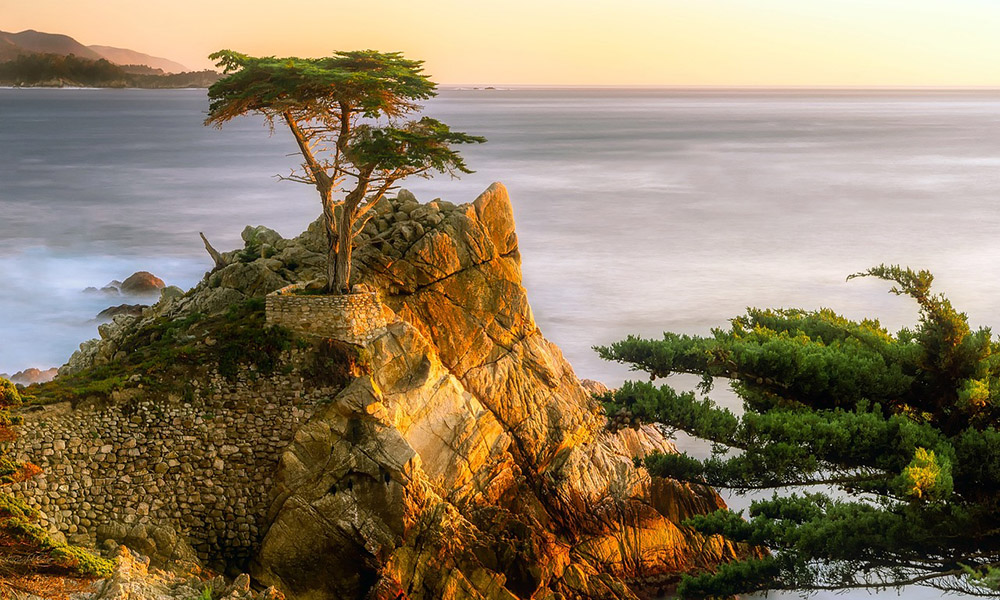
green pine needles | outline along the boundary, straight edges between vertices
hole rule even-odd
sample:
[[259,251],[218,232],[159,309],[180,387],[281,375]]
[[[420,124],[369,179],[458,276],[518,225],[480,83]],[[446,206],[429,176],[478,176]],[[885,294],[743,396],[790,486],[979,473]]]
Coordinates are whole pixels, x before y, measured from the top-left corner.
[[700,374],[702,395],[709,393],[716,378],[726,378],[744,403],[741,416],[691,392],[677,392],[669,385],[630,381],[603,399],[613,422],[657,422],[714,443],[714,454],[704,461],[685,455],[650,455],[642,462],[650,474],[741,491],[791,488],[800,490],[753,503],[746,516],[726,510],[693,519],[686,523],[698,531],[769,549],[767,556],[719,566],[715,572],[684,578],[679,590],[684,597],[716,597],[767,589],[820,590],[921,584],[945,590],[994,595],[1000,575],[1000,351],[988,328],[971,331],[965,314],[956,311],[945,297],[931,293],[931,273],[882,265],[848,277],[875,277],[895,283],[892,293],[913,297],[921,308],[918,326],[891,335],[875,320],[850,321],[827,310],[750,310],[707,338],[666,333],[660,341],[632,337],[597,350],[603,358],[623,362],[655,379],[675,373]]

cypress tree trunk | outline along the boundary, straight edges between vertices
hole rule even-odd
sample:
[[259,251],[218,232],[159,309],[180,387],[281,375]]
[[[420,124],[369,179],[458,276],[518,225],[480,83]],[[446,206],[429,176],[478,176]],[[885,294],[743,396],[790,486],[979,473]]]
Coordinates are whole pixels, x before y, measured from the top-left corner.
[[327,241],[326,272],[327,280],[326,289],[327,293],[333,293],[336,289],[334,284],[336,277],[336,269],[338,250],[338,237],[336,229],[337,225],[332,200],[332,189],[321,189],[321,193],[323,208],[324,225]]
[[350,293],[351,262],[354,234],[353,230],[357,217],[357,210],[368,189],[368,173],[364,173],[359,180],[357,187],[348,194],[343,203],[340,218],[336,225],[338,241],[336,253],[336,262],[334,286],[330,293]]
[[338,230],[338,239],[342,241],[335,252],[335,264],[334,283],[331,293],[350,293],[350,284],[352,249],[352,231],[354,223],[354,210],[345,203],[344,210],[340,220],[337,224]]

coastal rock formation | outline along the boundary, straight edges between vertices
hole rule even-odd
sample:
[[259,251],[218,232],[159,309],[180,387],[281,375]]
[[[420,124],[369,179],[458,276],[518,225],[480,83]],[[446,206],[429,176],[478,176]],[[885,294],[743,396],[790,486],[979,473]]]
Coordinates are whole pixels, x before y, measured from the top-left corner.
[[207,596],[215,600],[284,600],[281,593],[271,587],[257,593],[250,589],[250,577],[244,574],[229,583],[221,576],[207,579],[200,573],[194,572],[186,574],[153,568],[149,558],[135,552],[124,546],[118,546],[112,554],[117,563],[112,577],[95,582],[88,590],[72,595],[76,599],[97,600],[193,600]]
[[[190,357],[189,390],[160,399],[138,379],[98,400],[85,395],[103,387],[88,382],[71,413],[29,417],[26,429],[42,438],[40,466],[65,479],[78,494],[58,505],[50,524],[91,537],[109,522],[172,527],[202,559],[227,563],[249,557],[252,577],[294,598],[439,599],[443,598],[630,599],[650,596],[688,571],[705,569],[746,552],[717,538],[703,538],[680,525],[685,518],[725,506],[712,489],[652,478],[632,460],[654,450],[672,452],[674,446],[653,426],[610,432],[600,408],[555,345],[545,340],[534,321],[521,280],[520,260],[510,201],[503,186],[496,183],[471,204],[419,203],[409,192],[380,202],[359,240],[354,283],[376,291],[383,307],[382,326],[348,353],[310,335],[297,340],[266,377],[252,367],[233,372],[234,383],[205,361],[226,359],[205,319],[224,319],[234,305],[301,281],[322,285],[325,235],[318,221],[296,239],[284,239],[267,228],[246,228],[244,249],[223,254],[224,263],[184,296],[165,296],[138,317],[119,316],[100,330],[102,339],[86,343],[60,371],[60,377],[83,377],[95,366],[105,375],[147,344],[162,342],[163,323],[181,323],[169,335],[184,350],[169,349],[172,364]],[[122,478],[86,485],[105,461],[126,461],[171,447],[167,470],[151,462]],[[327,379],[351,355],[358,361],[345,381]],[[104,422],[94,439],[85,411]],[[284,406],[300,411],[290,420],[275,419]],[[227,509],[237,506],[246,511],[238,523]],[[48,490],[24,488],[51,500]],[[256,439],[267,441],[261,454]]]
[[109,363],[120,353],[120,346],[134,329],[138,321],[137,315],[131,314],[119,314],[112,317],[110,321],[99,325],[98,330],[100,338],[86,341],[80,344],[79,348],[70,358],[67,363],[58,368],[58,375],[69,375],[91,367]]
[[143,309],[148,308],[148,305],[136,304],[122,304],[104,309],[97,314],[97,318],[109,320],[118,315],[141,316]]
[[116,285],[110,285],[105,286],[100,289],[90,286],[84,289],[82,293],[93,295],[102,295],[115,297],[120,295],[120,290],[119,288],[120,282],[116,282]]
[[159,569],[168,569],[180,572],[189,572],[201,570],[201,565],[196,552],[183,537],[178,536],[172,528],[160,525],[129,524],[114,522],[109,522],[97,528],[97,547],[110,547],[124,546],[143,555],[149,559],[149,565]]
[[604,429],[605,418],[555,346],[544,339],[535,324],[520,279],[519,258],[510,203],[504,188],[496,183],[473,203],[442,212],[434,203],[421,207],[402,200],[411,217],[438,216],[396,245],[360,254],[364,282],[385,292],[384,301],[399,320],[364,349],[372,359],[372,377],[358,379],[299,430],[278,471],[270,525],[253,575],[297,598],[359,597],[372,583],[389,597],[401,590],[410,598],[516,598],[558,593],[590,598],[633,598],[628,581],[637,589],[734,557],[738,551],[720,540],[705,540],[677,526],[684,518],[724,506],[713,491],[650,478],[632,465],[632,457],[674,449],[652,426],[612,434]]
[[120,284],[120,290],[122,294],[138,296],[149,295],[159,295],[161,289],[165,287],[163,280],[148,272],[144,271],[138,271],[127,278]]

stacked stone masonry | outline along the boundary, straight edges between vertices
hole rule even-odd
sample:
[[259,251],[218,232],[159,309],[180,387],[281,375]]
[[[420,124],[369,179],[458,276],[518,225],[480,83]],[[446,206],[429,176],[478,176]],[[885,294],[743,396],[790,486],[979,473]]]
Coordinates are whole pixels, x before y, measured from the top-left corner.
[[42,468],[43,474],[13,488],[44,513],[43,525],[64,533],[71,542],[95,544],[98,526],[111,523],[167,525],[186,538],[206,564],[219,568],[245,565],[254,554],[262,538],[273,475],[282,452],[297,430],[315,411],[318,404],[330,401],[339,390],[330,388],[307,388],[299,374],[255,378],[245,370],[232,383],[213,371],[204,381],[193,380],[187,397],[171,396],[168,400],[139,397],[98,408],[71,409],[67,402],[24,413],[25,420],[18,443],[22,455]]
[[266,297],[266,319],[268,324],[284,326],[298,333],[325,337],[363,346],[385,331],[387,323],[381,305],[374,292],[367,292],[338,295],[298,295],[294,293],[302,289],[302,284],[294,284],[273,292]]

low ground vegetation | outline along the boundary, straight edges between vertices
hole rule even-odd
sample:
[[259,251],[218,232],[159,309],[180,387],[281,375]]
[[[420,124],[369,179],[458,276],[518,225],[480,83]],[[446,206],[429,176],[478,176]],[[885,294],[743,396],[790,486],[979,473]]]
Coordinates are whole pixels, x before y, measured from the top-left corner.
[[93,366],[76,373],[59,377],[49,383],[31,386],[25,390],[33,404],[45,404],[57,402],[105,401],[113,392],[129,387],[141,387],[149,393],[155,394],[182,389],[193,370],[201,370],[207,365],[217,365],[219,372],[228,379],[234,379],[242,368],[247,367],[250,375],[270,375],[280,368],[280,355],[294,344],[305,345],[305,341],[296,339],[287,329],[266,325],[263,298],[252,298],[232,306],[222,314],[207,316],[195,312],[175,321],[162,317],[131,334],[121,349],[122,357],[107,364]]

